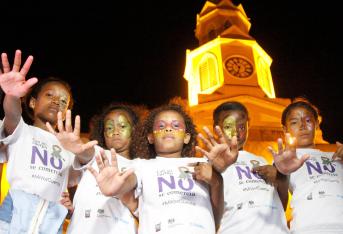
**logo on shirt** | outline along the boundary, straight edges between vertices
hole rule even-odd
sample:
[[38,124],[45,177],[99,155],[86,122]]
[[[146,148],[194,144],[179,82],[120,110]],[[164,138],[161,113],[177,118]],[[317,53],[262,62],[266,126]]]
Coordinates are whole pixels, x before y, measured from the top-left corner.
[[260,166],[260,162],[256,160],[250,160],[250,164],[251,163],[253,168]]
[[157,223],[159,224],[155,224],[155,232],[157,232],[161,231],[161,223]]
[[87,209],[86,211],[85,209],[85,218],[90,218],[91,209]]

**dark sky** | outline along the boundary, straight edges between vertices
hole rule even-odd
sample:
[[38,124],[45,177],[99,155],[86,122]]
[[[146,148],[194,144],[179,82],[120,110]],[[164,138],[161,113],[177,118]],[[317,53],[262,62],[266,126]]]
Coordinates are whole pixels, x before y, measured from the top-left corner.
[[[87,131],[87,123],[90,117],[111,101],[124,101],[153,107],[163,103],[175,96],[187,97],[187,85],[183,77],[186,49],[193,49],[199,46],[194,34],[197,13],[201,11],[205,1],[187,0],[159,1],[109,1],[97,0],[90,3],[70,1],[37,1],[33,2],[2,1],[1,7],[0,51],[10,53],[10,58],[16,48],[23,50],[24,57],[31,54],[36,58],[30,74],[39,78],[51,75],[61,76],[71,84],[76,101],[74,113],[80,114],[83,121],[83,131]],[[271,69],[277,97],[292,98],[301,95],[305,96],[319,108],[323,117],[322,128],[325,139],[332,143],[338,140],[343,140],[342,86],[337,84],[342,77],[341,40],[341,9],[336,2],[314,4],[292,1],[278,1],[249,0],[233,2],[242,4],[252,24],[250,33],[273,59]]]

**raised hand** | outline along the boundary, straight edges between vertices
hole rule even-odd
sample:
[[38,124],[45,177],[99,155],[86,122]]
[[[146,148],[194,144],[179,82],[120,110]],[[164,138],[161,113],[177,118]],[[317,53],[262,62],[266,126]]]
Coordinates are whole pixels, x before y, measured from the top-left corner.
[[236,162],[238,155],[238,150],[237,139],[235,135],[229,143],[226,138],[219,126],[215,126],[215,130],[218,137],[218,143],[216,140],[210,130],[206,127],[203,128],[208,138],[207,140],[202,134],[197,135],[200,139],[206,146],[207,150],[204,149],[196,145],[196,149],[206,156],[209,160],[215,169],[217,171],[221,173],[225,171],[229,166]]
[[336,143],[337,149],[332,158],[332,160],[336,160],[339,161],[343,163],[343,144],[337,141]]
[[66,114],[65,127],[64,125],[62,112],[58,112],[57,117],[57,127],[58,131],[57,133],[48,121],[46,124],[46,126],[49,132],[55,135],[63,147],[68,150],[80,157],[87,158],[89,160],[93,157],[94,153],[94,147],[97,143],[96,139],[87,143],[83,142],[80,136],[80,116],[76,115],[75,119],[74,130],[72,126],[71,111],[67,110]]
[[278,149],[277,153],[272,147],[268,147],[268,149],[273,156],[274,160],[274,163],[276,167],[279,172],[285,175],[288,175],[293,172],[299,169],[310,156],[306,154],[301,157],[300,160],[297,156],[296,151],[296,139],[292,137],[289,133],[286,133],[285,138],[285,147],[283,147],[283,142],[281,138],[278,139]]
[[114,149],[111,149],[111,164],[109,161],[103,149],[100,149],[100,155],[96,155],[96,161],[99,169],[99,173],[92,167],[88,167],[88,169],[92,174],[95,178],[100,189],[103,194],[107,196],[116,196],[121,195],[131,190],[135,185],[135,184],[131,186],[127,189],[125,189],[125,183],[129,183],[128,180],[129,176],[133,174],[133,168],[129,169],[124,172],[123,173],[119,171],[117,163],[116,153]]
[[25,78],[32,64],[33,60],[33,56],[29,56],[21,68],[21,50],[16,50],[13,67],[11,68],[9,63],[8,58],[6,53],[2,53],[1,56],[3,71],[0,70],[0,85],[2,89],[6,95],[13,96],[17,98],[20,98],[26,95],[32,86],[37,83],[38,79],[34,77],[27,80]]

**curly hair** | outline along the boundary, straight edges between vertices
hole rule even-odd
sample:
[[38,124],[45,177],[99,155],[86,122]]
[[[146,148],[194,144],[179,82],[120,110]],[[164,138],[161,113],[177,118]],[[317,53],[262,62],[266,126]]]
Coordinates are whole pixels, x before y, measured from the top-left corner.
[[[120,103],[112,103],[107,106],[103,108],[103,109],[99,115],[95,115],[94,119],[92,121],[93,126],[90,133],[90,139],[92,140],[96,140],[98,141],[98,145],[106,149],[108,149],[108,148],[105,143],[104,131],[105,127],[104,125],[104,121],[107,115],[113,111],[118,110],[120,110],[126,112],[129,116],[132,122],[132,128],[133,132],[132,135],[135,131],[136,125],[138,124],[139,120],[139,116],[137,113],[136,107],[132,105],[128,104]],[[132,154],[131,150],[131,146],[130,146],[129,150],[129,154],[133,159],[135,156],[135,154]]]
[[298,97],[294,99],[291,104],[288,105],[284,110],[282,114],[281,122],[283,126],[286,126],[286,120],[290,112],[295,108],[300,107],[304,108],[313,114],[313,118],[314,117],[316,121],[319,121],[319,112],[318,108],[308,101],[306,98],[302,97]]
[[132,142],[132,152],[142,158],[149,159],[156,158],[157,154],[155,150],[154,145],[149,143],[148,138],[148,134],[153,133],[153,126],[156,116],[162,112],[169,111],[174,111],[178,113],[183,117],[185,124],[186,128],[186,132],[190,134],[190,142],[184,145],[181,156],[184,157],[193,157],[195,154],[195,147],[197,144],[197,138],[196,140],[197,133],[196,128],[191,118],[184,110],[181,105],[173,104],[168,104],[153,109],[149,114],[145,120],[145,121],[140,124],[137,129],[133,135]]
[[23,99],[23,105],[27,116],[32,120],[33,120],[34,116],[33,110],[29,106],[31,98],[35,98],[36,100],[43,87],[46,85],[50,83],[55,82],[63,85],[67,90],[70,96],[70,100],[69,102],[68,109],[72,109],[72,108],[74,104],[74,99],[73,99],[71,87],[68,82],[58,77],[51,76],[44,79],[39,80],[39,82],[33,86],[33,87],[30,91]]

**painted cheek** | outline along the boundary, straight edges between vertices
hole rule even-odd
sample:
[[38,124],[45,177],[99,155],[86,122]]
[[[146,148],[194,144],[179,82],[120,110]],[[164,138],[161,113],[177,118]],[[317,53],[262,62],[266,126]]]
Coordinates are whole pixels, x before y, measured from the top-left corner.
[[131,137],[132,130],[132,126],[131,125],[125,116],[121,115],[119,115],[116,121],[116,128],[118,128],[118,132],[125,138],[128,139]]
[[184,138],[185,134],[185,130],[183,129],[176,130],[170,131],[167,132],[164,128],[163,130],[159,130],[153,131],[154,137],[157,138],[161,138],[172,135],[173,136],[178,139]]
[[233,116],[228,116],[230,117],[225,118],[223,122],[224,129],[224,133],[230,140],[234,135],[235,137],[237,135],[236,122],[235,118],[231,117]]
[[109,120],[105,122],[105,133],[106,137],[110,137],[109,138],[113,136],[115,132],[114,126],[113,125],[113,121],[111,120]]

